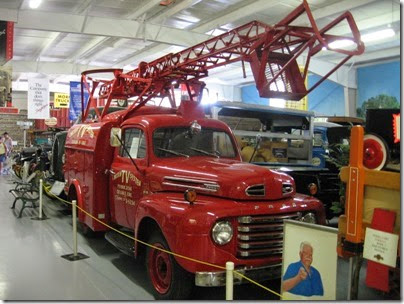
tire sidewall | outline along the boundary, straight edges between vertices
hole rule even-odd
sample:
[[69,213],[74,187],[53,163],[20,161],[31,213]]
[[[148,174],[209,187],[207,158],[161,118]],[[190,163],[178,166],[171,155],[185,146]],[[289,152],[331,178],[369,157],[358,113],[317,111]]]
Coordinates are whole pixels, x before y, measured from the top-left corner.
[[[193,282],[191,274],[185,271],[176,261],[172,254],[168,254],[168,259],[167,259],[170,263],[171,273],[170,282],[168,290],[163,294],[159,292],[156,288],[153,283],[152,272],[154,271],[149,266],[153,264],[150,260],[152,256],[152,252],[157,249],[147,246],[146,251],[146,265],[148,278],[154,295],[157,300],[177,300],[184,299],[188,298],[191,292],[193,286]],[[152,233],[148,241],[148,244],[158,247],[161,245],[165,250],[170,251],[168,244],[161,232],[157,231]]]

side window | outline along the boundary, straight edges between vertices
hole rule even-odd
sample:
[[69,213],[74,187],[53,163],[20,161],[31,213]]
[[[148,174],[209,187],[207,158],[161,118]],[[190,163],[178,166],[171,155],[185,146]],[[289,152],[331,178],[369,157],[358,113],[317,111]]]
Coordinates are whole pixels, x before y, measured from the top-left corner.
[[146,154],[146,143],[143,131],[137,128],[132,128],[130,129],[126,129],[124,132],[124,144],[125,150],[122,146],[120,149],[120,156],[124,157],[128,157],[128,151],[132,158],[145,158]]
[[226,157],[235,157],[235,152],[234,147],[229,136],[226,133],[222,132],[216,132],[214,131],[212,135],[213,135],[213,140],[214,150],[212,151],[216,151],[219,152],[221,156]]
[[313,142],[313,146],[318,147],[324,146],[323,145],[324,143],[322,137],[322,133],[318,133],[316,132],[314,133]]

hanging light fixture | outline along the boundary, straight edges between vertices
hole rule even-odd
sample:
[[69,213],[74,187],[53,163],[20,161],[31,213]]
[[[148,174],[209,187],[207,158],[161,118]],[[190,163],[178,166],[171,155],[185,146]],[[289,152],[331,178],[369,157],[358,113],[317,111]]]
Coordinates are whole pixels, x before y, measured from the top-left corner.
[[392,37],[395,35],[395,31],[391,28],[386,28],[388,29],[385,29],[370,33],[362,35],[361,40],[364,42],[369,42],[384,39],[391,37]]
[[43,0],[30,0],[29,2],[29,6],[31,9],[35,9],[39,7],[42,1]]

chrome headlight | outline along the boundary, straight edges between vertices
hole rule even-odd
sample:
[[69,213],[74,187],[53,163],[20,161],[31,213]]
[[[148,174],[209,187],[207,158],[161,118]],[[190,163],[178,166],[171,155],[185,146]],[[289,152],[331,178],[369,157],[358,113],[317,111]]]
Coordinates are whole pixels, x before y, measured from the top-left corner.
[[212,229],[212,237],[215,243],[219,245],[224,245],[230,242],[232,238],[233,234],[233,229],[231,224],[227,221],[220,221],[215,224]]
[[314,213],[310,212],[305,214],[304,214],[301,219],[302,222],[310,223],[315,224],[317,223],[316,217]]

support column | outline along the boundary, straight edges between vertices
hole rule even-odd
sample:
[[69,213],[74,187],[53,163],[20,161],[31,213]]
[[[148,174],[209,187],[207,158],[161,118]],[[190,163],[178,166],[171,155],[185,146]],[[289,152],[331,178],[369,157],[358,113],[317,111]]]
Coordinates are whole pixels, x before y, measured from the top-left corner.
[[345,116],[356,117],[357,100],[357,89],[354,88],[344,87],[344,91],[345,109]]

